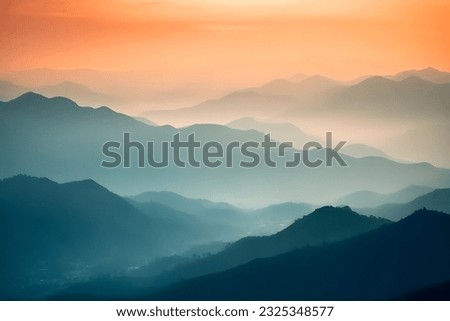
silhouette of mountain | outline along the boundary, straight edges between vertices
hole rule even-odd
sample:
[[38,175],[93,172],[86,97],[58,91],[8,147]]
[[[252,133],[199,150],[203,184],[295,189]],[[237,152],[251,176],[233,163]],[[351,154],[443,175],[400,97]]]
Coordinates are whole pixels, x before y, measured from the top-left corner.
[[342,85],[340,83],[332,79],[318,75],[307,77],[307,78],[299,82],[295,82],[281,79],[274,80],[260,87],[252,88],[244,90],[258,93],[263,95],[286,96],[296,97],[302,103],[311,102],[316,99],[321,95],[328,94],[334,91]]
[[396,192],[389,194],[382,194],[374,192],[368,191],[361,191],[350,194],[340,198],[332,203],[339,205],[347,205],[353,207],[360,208],[375,207],[383,205],[389,203],[406,203],[411,201],[420,196],[429,193],[435,189],[431,187],[421,186],[417,186],[413,185],[405,188]]
[[240,91],[231,93],[218,99],[211,99],[194,106],[190,107],[172,110],[158,110],[143,112],[142,116],[153,119],[159,123],[164,123],[181,125],[185,126],[195,123],[225,123],[241,117],[253,117],[258,115],[260,117],[270,117],[275,115],[281,111],[285,111],[295,107],[297,102],[293,97],[278,95],[266,95],[248,91]]
[[154,202],[163,204],[174,208],[180,210],[193,214],[198,214],[206,211],[208,212],[212,209],[217,210],[240,211],[240,209],[229,204],[224,202],[214,202],[204,199],[191,199],[175,193],[165,191],[161,192],[157,192],[149,191],[134,196],[130,196],[129,198],[140,202]]
[[321,139],[307,134],[294,125],[289,123],[279,123],[267,122],[248,117],[237,119],[225,125],[231,128],[243,130],[255,130],[264,134],[270,133],[272,139],[281,142],[292,142],[295,148],[302,149],[305,143],[313,141],[321,142]]
[[389,138],[383,145],[383,149],[387,151],[393,156],[418,162],[419,161],[426,161],[443,168],[450,168],[450,150],[447,148],[442,148],[448,144],[448,137],[450,137],[450,126],[448,124],[421,126],[407,131],[399,135]]
[[118,102],[119,98],[109,95],[101,93],[96,92],[85,86],[74,82],[68,81],[64,81],[55,85],[50,85],[39,87],[33,90],[38,93],[48,97],[58,97],[63,96],[75,101],[79,104],[83,105],[96,106],[101,106],[114,104]]
[[296,221],[290,226],[276,234],[270,236],[256,237],[247,237],[229,245],[222,251],[214,255],[209,256],[199,260],[182,264],[166,274],[159,277],[160,280],[167,279],[171,281],[178,279],[183,279],[223,271],[251,261],[257,258],[262,258],[274,256],[283,253],[291,251],[298,248],[303,248],[309,246],[315,246],[338,241],[358,235],[379,227],[390,222],[387,220],[359,215],[347,207],[343,208],[323,207],[304,217]]
[[[445,84],[441,85],[431,83],[416,77],[409,77],[399,82],[391,81],[381,77],[373,77],[345,90],[337,95],[334,101],[340,112],[347,110],[352,112],[364,114],[365,113],[375,116],[377,114],[383,117],[393,116],[412,117],[441,117],[448,118],[449,114],[448,110],[445,106],[450,102],[449,85]],[[426,112],[423,107],[427,105]],[[348,107],[343,107],[346,103]],[[438,101],[435,97],[439,97]]]
[[405,204],[386,204],[373,208],[358,209],[359,212],[366,215],[374,215],[396,221],[407,216],[411,212],[418,210],[422,208],[450,213],[450,188],[443,189],[438,189],[424,195],[420,196]]
[[[0,165],[0,177],[8,177],[23,173],[36,176],[44,176],[57,181],[74,181],[89,177],[114,192],[123,195],[131,195],[151,190],[165,190],[178,193],[190,198],[204,198],[216,201],[224,201],[242,207],[261,207],[276,203],[290,202],[327,203],[344,195],[360,190],[390,191],[412,185],[422,185],[438,187],[447,187],[450,176],[450,170],[438,169],[426,164],[400,164],[382,158],[368,157],[359,159],[343,156],[349,166],[323,166],[311,169],[302,164],[292,168],[283,167],[286,161],[293,159],[292,150],[287,150],[285,157],[278,156],[273,149],[273,158],[279,165],[272,169],[264,165],[264,150],[260,147],[255,149],[260,159],[259,166],[250,169],[239,166],[241,161],[249,161],[248,157],[241,155],[235,150],[232,155],[233,167],[227,169],[224,158],[221,166],[213,170],[204,166],[198,168],[174,166],[171,155],[167,168],[153,168],[146,163],[148,153],[144,149],[144,168],[139,168],[137,147],[130,150],[130,168],[124,168],[123,133],[130,133],[130,139],[146,146],[148,141],[155,145],[155,160],[161,160],[161,142],[170,142],[178,132],[183,141],[192,132],[201,144],[212,141],[218,142],[225,148],[230,142],[263,142],[263,135],[255,130],[244,131],[217,125],[197,125],[179,129],[168,126],[149,126],[128,116],[117,113],[105,107],[96,109],[87,107],[80,107],[70,100],[61,97],[49,99],[37,94],[29,93],[11,101],[0,103],[0,143],[2,147],[2,161]],[[99,166],[104,161],[111,161],[111,157],[102,154],[103,144],[110,142],[120,142],[121,148],[115,149],[122,161],[121,165],[112,169]],[[325,150],[310,153],[311,159],[324,158]],[[201,159],[197,153],[196,160]]]
[[3,80],[1,80],[0,83],[0,100],[4,101],[5,100],[10,100],[16,98],[24,93],[29,91],[29,89],[22,86],[17,85],[11,82]]
[[276,118],[280,121],[290,119],[295,116],[301,120],[311,115],[322,116],[332,115],[365,117],[370,116],[387,120],[391,117],[398,118],[402,116],[418,121],[422,115],[427,120],[436,120],[443,116],[448,119],[448,112],[450,73],[440,71],[430,68],[418,71],[406,71],[393,76],[363,76],[359,81],[346,84],[318,75],[308,77],[301,74],[298,78],[288,79],[276,79],[258,87],[247,88],[233,92],[218,99],[209,100],[191,107],[173,110],[164,110],[150,111],[143,114],[162,123],[167,123],[186,126],[194,122],[209,123],[224,123],[243,117]]
[[242,209],[223,202],[212,202],[208,200],[187,198],[175,193],[169,192],[146,192],[128,198],[140,202],[146,202],[159,203],[187,213],[203,222],[207,222],[211,224],[209,228],[214,230],[217,236],[222,236],[221,240],[235,240],[245,235],[270,235],[278,232],[294,222],[297,219],[309,213],[313,210],[314,206],[309,204],[297,203],[286,203],[276,204],[256,210]]
[[[239,265],[244,264],[256,258],[268,257],[291,251],[298,248],[321,245],[327,243],[334,242],[355,236],[377,228],[391,222],[387,220],[359,215],[348,208],[335,208],[327,206],[316,210],[312,213],[296,221],[287,228],[276,234],[265,237],[247,237],[229,245],[222,251],[205,257],[188,257],[174,256],[155,261],[137,270],[131,276],[143,278],[141,285],[137,285],[134,289],[127,288],[127,292],[117,295],[116,298],[130,298],[145,290],[145,284],[151,285],[154,290],[183,279],[226,270]],[[111,298],[109,293],[103,293],[98,290],[92,291],[96,281],[72,286],[54,297],[58,299],[83,299],[84,295],[94,295],[98,298]],[[110,290],[117,281],[112,280]],[[120,293],[120,289],[115,289],[113,293]],[[278,207],[281,212],[282,207]]]
[[250,223],[249,219],[242,210],[226,203],[217,203],[206,200],[198,199],[190,199],[175,193],[169,192],[145,192],[129,198],[142,204],[140,206],[149,203],[159,203],[189,214],[208,226],[208,230],[216,237],[211,237],[211,240],[233,241],[247,234]]
[[431,67],[425,69],[419,70],[409,70],[401,72],[389,77],[389,78],[400,81],[410,77],[416,77],[432,82],[439,84],[450,83],[450,73],[441,71]]
[[344,146],[341,150],[344,154],[357,158],[368,157],[370,156],[381,157],[392,160],[397,161],[391,157],[381,150],[364,144],[352,144],[350,145]]
[[17,98],[17,97],[33,90],[35,92],[48,97],[61,97],[63,96],[75,101],[79,104],[83,105],[98,106],[110,105],[118,103],[121,99],[109,95],[96,92],[83,85],[70,81],[64,81],[54,85],[39,86],[34,88],[29,88],[22,86],[20,86],[8,81],[0,81],[0,100],[6,101]]
[[248,230],[256,230],[258,233],[250,233],[253,235],[258,235],[258,236],[274,234],[286,228],[297,220],[310,213],[316,208],[316,206],[305,203],[286,202],[286,203],[275,204],[259,209],[253,211],[247,214],[251,217],[252,226]]
[[2,103],[7,105],[6,109],[13,109],[11,108],[19,109],[34,108],[43,109],[47,111],[57,108],[66,109],[75,108],[79,107],[76,103],[64,97],[59,96],[59,97],[48,98],[36,93],[32,92],[28,92],[6,103]]
[[37,178],[25,176],[18,176],[0,181],[0,255],[2,259],[0,278],[3,290],[1,297],[11,299],[17,295],[21,298],[42,293],[27,292],[29,287],[41,285],[46,286],[59,285],[88,277],[97,273],[111,273],[117,269],[123,269],[145,263],[152,257],[166,255],[187,249],[190,245],[207,239],[207,232],[198,221],[187,214],[159,204],[149,204],[144,208],[137,208],[124,199],[114,194],[91,180],[59,184],[45,178]]
[[299,82],[294,82],[282,79],[277,79],[259,87],[248,88],[233,92],[220,98],[208,100],[202,103],[190,107],[172,110],[163,110],[149,111],[142,114],[160,123],[166,123],[186,126],[194,123],[226,123],[242,117],[248,117],[271,118],[283,112],[296,108],[300,106],[309,105],[321,96],[335,91],[339,86],[339,82],[333,80],[322,76],[316,75],[305,79]]
[[349,117],[356,119],[371,117],[373,119],[380,119],[388,121],[397,120],[409,120],[423,123],[427,121],[442,121],[450,118],[450,112],[447,107],[450,102],[450,84],[437,84],[415,77],[409,77],[399,82],[378,76],[374,76],[364,80],[356,85],[348,86],[324,96],[322,100],[314,102],[314,108],[306,108],[298,107],[282,114],[287,117],[300,116],[326,116],[331,114],[342,117]]
[[158,126],[158,124],[155,124],[157,123],[151,121],[146,118],[142,117],[134,117],[134,119],[139,121],[145,124],[152,126]]
[[156,295],[142,296],[138,299],[175,300],[352,300],[389,300],[411,291],[449,280],[450,276],[450,256],[446,255],[450,242],[450,215],[421,209],[397,223],[387,225],[362,235],[336,243],[319,247],[311,247],[270,258],[259,259],[227,271],[188,280],[167,288]]

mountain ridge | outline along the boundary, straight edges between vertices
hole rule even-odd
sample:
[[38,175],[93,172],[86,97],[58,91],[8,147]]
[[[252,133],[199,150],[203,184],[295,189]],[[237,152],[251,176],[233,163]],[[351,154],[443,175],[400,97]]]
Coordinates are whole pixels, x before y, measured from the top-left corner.
[[[426,286],[448,280],[450,276],[450,258],[444,254],[450,243],[450,215],[438,212],[420,210],[397,223],[388,225],[359,236],[336,243],[315,248],[308,248],[265,259],[259,259],[227,271],[184,281],[153,295],[142,295],[138,298],[162,300],[231,300],[387,300]],[[423,232],[426,237],[419,237]]]

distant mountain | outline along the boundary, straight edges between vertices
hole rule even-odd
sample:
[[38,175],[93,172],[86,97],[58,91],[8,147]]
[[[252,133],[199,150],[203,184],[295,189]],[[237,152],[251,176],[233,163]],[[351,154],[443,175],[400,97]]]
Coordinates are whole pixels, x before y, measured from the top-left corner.
[[222,123],[245,117],[275,118],[280,121],[295,117],[295,122],[304,120],[305,117],[316,116],[326,117],[330,115],[345,117],[375,117],[379,119],[389,119],[401,117],[405,120],[419,121],[423,116],[427,120],[441,120],[450,118],[447,106],[450,100],[449,88],[450,84],[450,73],[442,72],[430,68],[420,71],[406,71],[397,75],[384,77],[378,76],[371,76],[363,77],[359,81],[346,84],[318,75],[306,78],[301,76],[297,79],[276,79],[258,87],[246,88],[217,99],[209,100],[197,105],[182,109],[150,111],[144,114],[160,123],[176,123],[184,125],[195,123]]
[[144,123],[145,124],[152,126],[158,126],[158,124],[155,124],[157,123],[151,121],[146,118],[142,117],[135,117],[133,118],[139,121]]
[[342,87],[335,91],[320,97],[306,107],[301,105],[289,111],[280,113],[279,117],[292,120],[294,122],[299,122],[305,119],[312,119],[317,122],[331,122],[332,127],[331,117],[336,121],[356,128],[362,123],[366,126],[377,126],[381,120],[385,127],[408,123],[424,125],[444,121],[450,117],[450,113],[447,107],[450,102],[450,84],[437,84],[415,77],[411,77],[401,81],[396,81],[376,76],[364,80],[354,85]]
[[169,300],[275,300],[391,300],[405,293],[450,280],[450,258],[447,254],[450,243],[450,215],[432,211],[420,210],[397,223],[388,225],[359,236],[336,243],[319,247],[311,247],[270,258],[255,260],[249,263],[224,272],[187,280],[164,290],[155,295],[142,296],[138,299]]
[[61,83],[67,81],[78,83],[82,83],[86,82],[89,88],[93,83],[105,83],[109,85],[111,83],[107,81],[112,79],[116,80],[122,74],[106,72],[90,69],[68,69],[64,70],[60,69],[42,68],[37,68],[33,69],[23,70],[11,72],[3,72],[4,78],[16,83],[20,83],[29,88],[48,86],[48,85]]
[[214,230],[217,236],[222,236],[222,240],[229,240],[232,236],[241,238],[244,235],[268,235],[276,233],[285,228],[296,220],[309,213],[314,209],[313,205],[300,203],[286,203],[276,204],[259,209],[252,210],[238,208],[227,203],[221,202],[212,202],[208,200],[200,199],[191,199],[172,192],[145,192],[138,195],[128,197],[132,200],[145,203],[146,202],[159,203],[187,213],[203,222],[207,222],[211,224],[210,229]]
[[393,160],[391,157],[381,150],[364,144],[350,144],[352,145],[347,145],[345,146],[341,149],[342,153],[357,158],[368,157],[370,156],[381,157]]
[[0,81],[0,100],[3,101],[7,101],[16,98],[21,95],[29,91],[29,89],[22,86],[20,86],[8,81],[4,80]]
[[27,293],[30,287],[42,286],[47,287],[68,283],[100,273],[109,273],[148,262],[153,257],[188,249],[189,245],[206,240],[208,233],[197,220],[187,214],[159,204],[149,204],[145,207],[138,208],[91,180],[59,184],[47,179],[24,176],[18,176],[0,181],[0,255],[2,262],[0,269],[0,278],[2,285],[1,299],[12,299],[17,295],[22,298],[31,295],[43,295],[39,291]]
[[298,74],[297,74],[287,79],[290,81],[295,82],[299,82],[305,80],[310,77],[310,76],[300,73]]
[[393,156],[412,161],[426,161],[443,168],[450,168],[450,149],[443,147],[448,145],[448,137],[450,137],[450,126],[442,120],[442,125],[433,125],[423,126],[408,130],[402,134],[390,138],[383,144],[383,148]]
[[185,126],[195,123],[226,123],[241,117],[272,117],[281,111],[285,111],[293,108],[297,106],[297,102],[295,98],[287,96],[277,95],[266,95],[248,91],[242,91],[240,92],[234,92],[218,99],[212,99],[191,107],[172,110],[155,110],[142,113],[142,116],[153,119],[159,123],[181,125]]
[[301,103],[310,103],[321,95],[331,93],[341,86],[339,82],[329,78],[318,75],[307,77],[307,78],[298,82],[295,82],[291,80],[286,80],[280,79],[274,80],[262,86],[245,90],[265,95],[284,96],[289,96],[296,97]]
[[444,189],[438,189],[424,195],[420,196],[405,204],[386,204],[373,208],[358,209],[359,212],[366,215],[374,215],[378,217],[382,217],[396,221],[405,217],[412,212],[423,208],[450,213],[450,188],[446,188]]
[[299,82],[294,82],[282,79],[277,79],[259,87],[248,88],[233,92],[218,99],[209,100],[191,107],[172,110],[155,110],[146,112],[141,115],[155,120],[159,123],[166,123],[186,126],[195,123],[218,123],[223,124],[239,118],[248,117],[271,118],[292,109],[308,106],[320,96],[333,92],[340,86],[339,82],[333,80],[322,76],[317,75],[305,79]]
[[450,118],[450,113],[448,106],[450,103],[450,83],[444,84],[437,84],[415,77],[410,77],[400,81],[395,81],[380,76],[376,76],[364,80],[356,85],[348,86],[328,95],[324,96],[322,100],[315,103],[315,108],[297,108],[283,114],[286,116],[317,115],[327,116],[331,113],[341,117],[350,116],[354,119],[370,117],[390,121],[397,119],[404,121],[421,121],[422,123],[426,121],[443,121]]
[[180,210],[190,213],[195,214],[199,214],[206,211],[208,211],[211,209],[218,210],[241,211],[238,208],[224,202],[214,202],[204,199],[191,199],[175,193],[163,191],[164,192],[156,192],[149,191],[134,196],[130,196],[129,198],[140,202],[154,202],[163,204],[174,208]]
[[416,77],[432,82],[439,84],[450,83],[450,73],[441,71],[431,67],[425,69],[419,70],[409,70],[398,73],[389,77],[389,78],[400,81],[406,79],[410,77]]
[[[285,168],[285,162],[293,159],[293,150],[287,150],[285,157],[277,156],[278,149],[272,149],[272,158],[280,164],[273,169],[264,164],[264,151],[261,147],[254,149],[261,161],[258,167],[252,168],[239,167],[241,161],[250,161],[234,149],[231,168],[226,168],[224,156],[221,167],[209,168],[205,166],[180,168],[174,165],[170,154],[169,166],[162,168],[151,167],[146,163],[147,153],[144,145],[144,168],[139,168],[137,147],[131,149],[129,169],[121,165],[114,169],[101,167],[102,161],[112,161],[111,157],[102,154],[102,146],[109,141],[121,143],[121,148],[115,150],[123,161],[123,149],[124,133],[130,133],[130,139],[146,145],[148,141],[155,145],[155,160],[161,160],[161,142],[170,142],[178,132],[184,141],[188,135],[194,133],[201,145],[211,141],[219,142],[225,148],[230,142],[263,142],[263,134],[253,130],[245,131],[218,125],[198,125],[177,129],[170,126],[149,126],[128,116],[117,113],[105,107],[99,108],[80,107],[72,101],[64,98],[48,98],[32,93],[27,93],[11,101],[0,103],[0,144],[2,148],[0,167],[0,177],[10,177],[21,173],[48,178],[61,182],[79,180],[89,177],[114,192],[123,195],[132,195],[151,190],[164,190],[174,192],[190,198],[202,198],[214,201],[223,201],[246,208],[256,208],[278,203],[290,202],[322,204],[359,190],[372,190],[387,192],[411,185],[421,185],[446,188],[450,179],[450,170],[436,168],[428,164],[401,164],[378,157],[367,157],[359,159],[343,156],[349,167],[333,166],[327,167],[309,168],[302,164],[292,168]],[[313,160],[319,157],[324,160],[325,149],[317,152],[312,151],[309,156]],[[200,160],[198,152],[196,158]]]
[[274,234],[286,228],[297,220],[310,213],[317,207],[306,203],[285,202],[287,203],[274,204],[260,209],[257,209],[246,214],[249,216],[252,225],[248,230],[255,230],[258,232],[251,235],[258,235],[258,236]]
[[226,203],[218,203],[200,199],[190,199],[175,193],[169,192],[145,192],[138,195],[129,197],[129,198],[142,204],[149,203],[159,203],[187,213],[208,225],[208,229],[217,236],[216,240],[230,241],[240,237],[248,232],[249,220],[246,214],[240,209]]
[[[86,104],[90,106],[111,106],[121,111],[127,111],[131,113],[137,109],[148,107],[170,108],[191,106],[212,97],[223,95],[233,88],[231,84],[209,82],[205,83],[200,83],[193,80],[188,82],[182,81],[178,84],[161,81],[155,81],[155,75],[151,75],[146,70],[122,71],[112,72],[89,69],[61,69],[39,68],[30,70],[12,71],[0,70],[0,78],[30,88],[26,91],[37,91],[39,87],[53,86],[67,81],[85,86],[94,92],[109,96],[114,98],[114,105],[109,101],[90,103]],[[49,96],[65,96],[60,92],[55,95],[53,93]],[[80,104],[85,105],[82,100]]]
[[225,125],[231,128],[243,130],[255,130],[264,134],[271,133],[271,138],[277,141],[282,142],[292,142],[295,148],[302,149],[305,143],[313,141],[321,142],[321,139],[307,134],[294,125],[289,123],[279,123],[269,122],[261,120],[257,120],[253,118],[248,117],[237,119]]
[[32,89],[22,86],[20,86],[8,81],[0,81],[0,100],[3,101],[14,99],[32,90],[47,97],[66,97],[77,102],[79,105],[102,106],[119,103],[119,98],[109,95],[96,92],[83,85],[69,81],[64,81],[54,85],[40,86]]
[[431,187],[421,186],[415,186],[413,185],[393,193],[389,194],[382,194],[374,192],[368,191],[361,191],[350,194],[340,198],[332,203],[339,205],[345,205],[358,208],[365,207],[374,207],[389,203],[406,203],[411,201],[420,196],[429,193],[435,189]]
[[65,81],[54,85],[50,85],[39,87],[34,90],[38,93],[48,97],[65,97],[75,101],[81,105],[98,106],[102,106],[114,104],[118,102],[119,98],[109,95],[96,92],[83,85],[73,82],[69,81]]

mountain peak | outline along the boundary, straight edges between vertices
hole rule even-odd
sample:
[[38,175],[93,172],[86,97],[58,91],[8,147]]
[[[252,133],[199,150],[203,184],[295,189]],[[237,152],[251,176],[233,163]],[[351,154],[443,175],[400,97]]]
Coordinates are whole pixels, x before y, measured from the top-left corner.
[[23,174],[21,174],[14,176],[5,178],[1,180],[0,181],[2,183],[12,184],[23,183],[29,184],[33,182],[48,183],[52,183],[52,184],[56,183],[47,178],[43,177],[36,177]]
[[435,68],[430,66],[431,67],[428,67],[422,70],[418,70],[420,71],[427,72],[435,72],[440,73],[441,71]]
[[49,99],[49,98],[35,92],[30,91],[25,93],[10,101],[11,102],[30,102],[43,101]]
[[284,79],[275,79],[271,81],[262,86],[263,87],[269,86],[280,85],[292,84],[292,82],[288,80]]
[[398,226],[410,230],[414,230],[422,232],[428,229],[434,228],[440,228],[446,226],[450,226],[450,215],[443,212],[438,211],[430,210],[424,207],[414,212],[408,216],[402,219],[398,222]]
[[380,85],[391,84],[396,82],[394,81],[382,76],[373,76],[368,78],[367,78],[362,81],[355,86],[367,86],[367,87]]
[[337,207],[331,206],[324,206],[322,207],[317,209],[312,213],[309,215],[322,216],[337,215],[342,213],[359,215],[359,214],[355,212],[348,206]]
[[26,92],[20,96],[8,102],[10,105],[23,108],[24,107],[28,108],[33,107],[37,107],[42,108],[46,107],[55,108],[79,108],[79,106],[73,101],[67,98],[63,97],[57,97],[49,98],[37,93],[33,92]]
[[78,187],[86,190],[90,190],[94,189],[99,190],[104,190],[110,192],[106,188],[99,184],[95,181],[92,179],[84,179],[86,180],[74,181],[62,184],[64,185],[74,187]]
[[292,82],[300,82],[308,78],[309,76],[305,74],[300,73],[298,74],[297,74],[289,78],[288,80]]
[[311,83],[328,84],[338,84],[338,82],[337,81],[327,77],[320,75],[314,75],[310,77],[309,77],[302,81],[300,82],[303,83]]
[[410,215],[403,219],[401,220],[416,220],[427,219],[431,217],[444,217],[450,219],[450,215],[446,213],[440,211],[430,210],[425,207],[422,208],[418,210],[417,210]]
[[314,212],[299,219],[287,228],[278,234],[285,234],[298,233],[299,230],[303,230],[305,226],[309,226],[310,229],[314,225],[317,233],[322,233],[326,230],[333,231],[342,231],[342,229],[350,229],[355,226],[364,226],[368,228],[375,225],[377,227],[391,222],[388,220],[359,214],[355,212],[348,206],[339,207],[329,206],[325,206],[315,210]]
[[427,67],[427,68],[419,70],[407,70],[396,74],[389,77],[391,78],[400,81],[405,79],[411,76],[415,76],[429,82],[440,84],[449,83],[450,81],[450,72],[441,71],[435,68],[431,67]]
[[10,193],[14,193],[20,191],[20,193],[29,193],[33,194],[37,190],[43,191],[44,190],[51,190],[59,184],[47,178],[41,177],[37,177],[26,175],[21,174],[14,176],[10,177],[0,180],[0,192],[1,198],[9,197]]
[[433,83],[417,76],[415,75],[411,75],[400,81],[400,82],[404,84],[415,85],[424,86],[429,85],[433,85]]

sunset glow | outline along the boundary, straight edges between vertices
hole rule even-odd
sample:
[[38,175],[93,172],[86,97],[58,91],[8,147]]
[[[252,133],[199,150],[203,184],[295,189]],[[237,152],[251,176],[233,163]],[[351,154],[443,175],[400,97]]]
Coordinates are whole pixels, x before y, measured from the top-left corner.
[[310,74],[322,74],[337,78],[348,79],[364,74],[390,73],[409,68],[422,68],[431,66],[444,70],[450,70],[450,43],[448,35],[450,30],[450,5],[447,1],[435,0],[426,2],[412,1],[365,1],[356,6],[353,1],[339,2],[339,6],[328,1],[182,1],[157,1],[153,2],[127,1],[79,1],[75,2],[42,0],[9,0],[1,4],[0,68],[5,71],[38,68],[69,69],[86,68],[107,71],[142,70],[175,83],[211,81],[240,84],[287,76],[300,72]]

